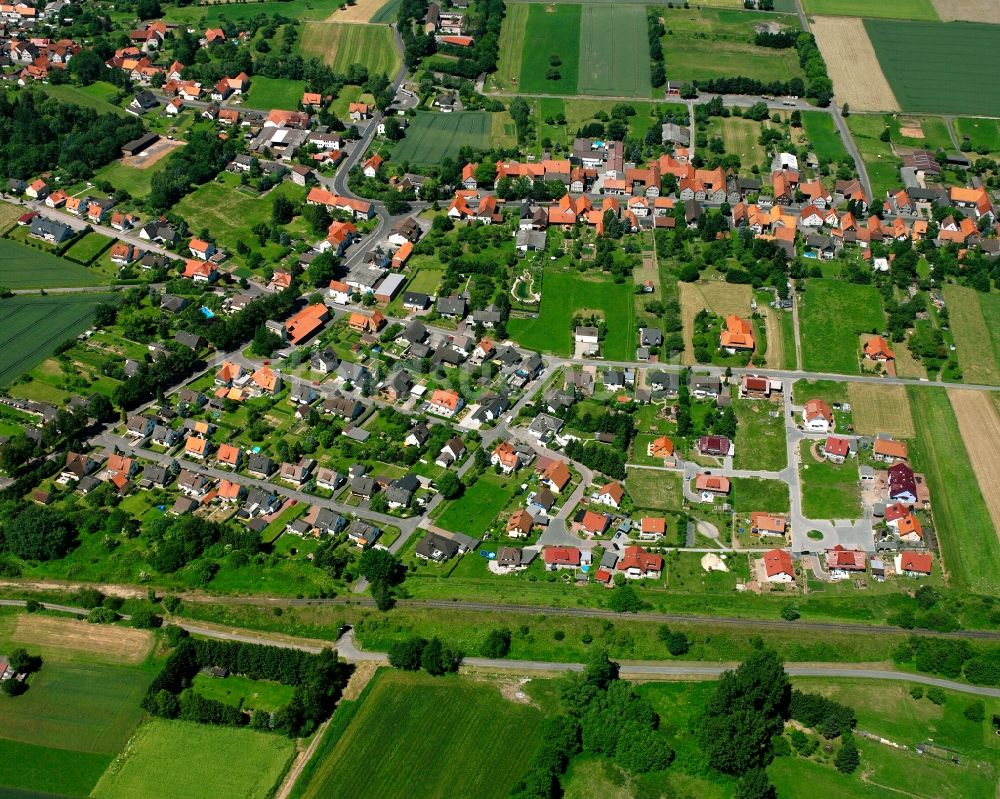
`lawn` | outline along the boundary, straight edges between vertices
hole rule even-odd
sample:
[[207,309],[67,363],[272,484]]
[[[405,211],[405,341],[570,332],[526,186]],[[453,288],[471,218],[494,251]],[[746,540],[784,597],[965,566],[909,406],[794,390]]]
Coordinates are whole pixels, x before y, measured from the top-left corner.
[[0,386],[6,386],[53,353],[57,346],[67,339],[77,335],[89,326],[95,307],[109,296],[97,293],[81,294],[51,294],[47,296],[22,295],[0,300],[0,326],[4,331],[0,336]]
[[291,5],[281,0],[272,0],[268,2],[231,3],[215,3],[197,6],[170,6],[164,10],[164,20],[172,22],[185,22],[197,25],[203,19],[205,24],[217,24],[224,20],[239,21],[259,16],[266,17],[282,16],[307,20],[323,20],[345,5],[345,0],[311,0],[305,3]]
[[444,529],[476,537],[481,536],[489,527],[513,495],[513,481],[505,480],[496,475],[485,474],[459,498],[453,501],[436,519],[436,524]]
[[[89,265],[94,260],[112,243],[107,236],[91,231],[80,238],[65,252],[65,256],[81,264]],[[91,278],[92,284],[96,280]]]
[[863,159],[870,178],[875,196],[884,196],[888,190],[898,190],[900,181],[898,169],[902,164],[901,159],[894,154],[890,143],[882,142],[880,138],[885,126],[882,116],[877,114],[851,114],[846,121],[854,141]]
[[880,0],[876,3],[866,0],[803,0],[804,10],[809,14],[856,17],[874,17],[905,20],[924,20],[937,21],[939,17],[931,0]]
[[809,279],[807,283],[807,290],[801,297],[800,326],[803,368],[807,370],[853,374],[859,374],[859,333],[881,331],[885,322],[881,299],[877,289],[871,286],[856,285],[832,279]]
[[201,696],[241,708],[275,712],[288,704],[294,691],[293,687],[282,683],[265,680],[254,680],[238,675],[233,675],[223,678],[218,678],[199,673],[195,676],[192,688]]
[[682,475],[678,472],[671,472],[655,469],[633,468],[628,469],[625,486],[636,508],[642,510],[676,511],[681,509],[682,496]]
[[995,594],[1000,588],[1000,545],[962,440],[953,409],[944,389],[914,387],[907,388],[917,433],[916,441],[910,442],[910,460],[915,471],[923,473],[930,489],[937,535],[945,565],[954,582],[978,592]]
[[452,113],[419,112],[411,119],[404,139],[396,144],[391,158],[398,163],[408,162],[423,165],[439,165],[447,158],[456,158],[461,148],[468,147],[478,150],[489,149],[492,124],[491,115],[483,110]]
[[735,447],[734,468],[770,471],[779,471],[787,466],[787,451],[784,419],[780,413],[775,418],[769,414],[778,407],[767,401],[734,400],[733,405],[737,417],[738,425]]
[[127,112],[122,108],[114,105],[113,101],[119,90],[111,84],[99,81],[85,87],[78,87],[68,84],[53,85],[49,84],[36,84],[48,95],[54,97],[64,103],[71,103],[83,107],[92,109],[100,114],[111,113],[121,116],[126,116]]
[[297,203],[304,199],[305,189],[286,181],[261,197],[255,197],[239,189],[239,177],[228,172],[219,179],[203,185],[176,204],[174,211],[186,219],[193,231],[208,227],[220,245],[231,251],[235,250],[237,242],[251,239],[250,230],[257,222],[270,222],[274,198],[278,192]]
[[857,464],[849,459],[843,464],[834,464],[824,459],[818,461],[811,455],[809,442],[804,440],[800,446],[800,475],[803,515],[810,519],[858,519],[861,513],[859,487],[859,478]]
[[24,289],[91,286],[105,282],[100,276],[77,264],[56,256],[7,239],[0,239],[0,285],[10,289]]
[[303,27],[299,47],[305,55],[318,57],[339,73],[346,73],[351,64],[361,64],[372,74],[383,73],[392,78],[400,67],[400,57],[396,50],[391,28],[386,25],[372,25],[319,22],[307,22]]
[[499,799],[507,796],[539,744],[539,726],[543,714],[533,706],[518,704],[503,698],[495,685],[459,677],[435,678],[425,675],[386,670],[377,673],[366,697],[339,738],[321,744],[321,758],[298,795],[305,798],[338,796],[419,799],[426,797],[475,797],[479,799]]
[[731,478],[731,493],[728,499],[731,504],[741,512],[752,512],[757,511],[775,513],[787,513],[790,509],[790,501],[788,484],[780,480],[768,480],[753,478]]
[[246,95],[246,107],[267,110],[274,109],[297,110],[306,86],[306,82],[293,80],[271,78],[255,75],[251,81],[250,88]]
[[971,384],[983,384],[1000,385],[1000,331],[991,326],[1000,323],[1000,296],[988,295],[969,288],[948,284],[943,287],[943,294],[949,313],[949,320],[964,381]]
[[166,167],[168,162],[168,158],[162,158],[153,164],[143,169],[126,165],[119,161],[115,161],[97,172],[95,176],[95,180],[105,180],[109,182],[117,189],[125,189],[133,197],[139,199],[149,194],[152,178]]
[[295,752],[295,742],[282,736],[245,729],[212,726],[182,721],[155,719],[141,728],[105,773],[91,795],[99,799],[129,799],[140,796],[155,796],[161,799],[185,799],[196,796],[210,796],[216,799],[263,799],[272,795],[283,776]]
[[580,30],[579,75],[577,89],[580,94],[595,95],[630,96],[648,98],[651,92],[646,12],[645,6],[617,4],[611,5],[583,5],[581,15]]
[[628,284],[619,284],[600,276],[548,268],[544,274],[540,311],[537,317],[529,319],[511,318],[508,325],[511,337],[524,347],[570,357],[574,351],[572,319],[580,310],[600,311],[608,324],[607,338],[602,342],[602,353],[608,360],[632,360],[638,338],[633,295]]
[[865,20],[865,27],[885,76],[903,110],[937,113],[976,114],[993,114],[1000,105],[1000,84],[991,77],[1000,70],[1000,26],[966,22],[905,22],[890,20]]
[[[531,31],[531,37],[520,36],[523,43],[519,84],[520,92],[571,95],[577,92],[579,68],[581,64],[581,31],[582,9],[579,5],[559,4],[551,5],[531,4],[525,19],[525,29]],[[557,55],[561,62],[558,67],[559,79],[550,80],[546,77],[552,55]],[[644,37],[641,43],[643,55],[648,52]],[[513,40],[518,38],[516,34],[512,34]]]
[[842,163],[850,160],[842,139],[830,113],[815,111],[806,111],[801,114],[804,129],[811,145],[817,156],[820,160],[836,163]]
[[956,132],[961,143],[966,137],[969,141],[968,147],[962,147],[970,151],[992,153],[1000,153],[1000,120],[994,119],[972,118],[957,118],[953,120]]
[[529,11],[532,6],[525,4],[508,4],[502,24],[499,51],[500,55],[497,70],[493,77],[497,84],[506,90],[516,87],[520,79],[526,27]]
[[718,137],[722,139],[726,155],[738,155],[742,165],[747,168],[761,165],[765,159],[769,159],[759,141],[763,125],[754,121],[735,117],[721,118],[711,119],[708,129],[709,138]]

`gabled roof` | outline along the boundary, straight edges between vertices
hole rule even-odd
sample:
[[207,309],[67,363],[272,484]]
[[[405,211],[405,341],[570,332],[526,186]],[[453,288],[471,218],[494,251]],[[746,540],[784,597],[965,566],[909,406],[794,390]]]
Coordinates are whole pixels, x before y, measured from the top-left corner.
[[768,577],[784,574],[794,577],[794,564],[790,553],[784,550],[775,549],[764,553],[763,558],[766,573]]

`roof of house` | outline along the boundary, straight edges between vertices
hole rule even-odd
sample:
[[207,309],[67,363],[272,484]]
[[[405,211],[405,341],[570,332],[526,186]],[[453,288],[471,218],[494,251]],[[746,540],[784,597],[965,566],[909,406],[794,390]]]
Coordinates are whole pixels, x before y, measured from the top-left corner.
[[241,454],[240,448],[231,444],[221,444],[216,454],[218,460],[231,465],[235,465],[239,461]]
[[887,341],[881,336],[873,336],[864,344],[864,352],[866,357],[873,359],[885,359],[890,360],[894,359],[894,353],[889,347]]
[[877,438],[874,443],[873,448],[873,453],[885,457],[907,459],[908,455],[908,447],[906,442],[901,440]]
[[598,496],[609,495],[616,503],[620,503],[624,496],[624,490],[618,481],[613,481],[601,487],[598,491]]
[[753,512],[751,515],[751,526],[756,529],[769,532],[784,533],[786,525],[785,518],[764,512]]
[[817,418],[823,418],[829,423],[833,423],[833,414],[831,406],[825,400],[813,398],[807,401],[804,410],[804,418],[807,422]]
[[826,550],[827,565],[831,568],[861,571],[865,569],[866,563],[866,556],[863,551],[846,549],[839,544],[834,547]]
[[931,573],[932,559],[932,554],[910,551],[904,551],[900,553],[900,570],[905,571],[916,572],[926,574]]
[[436,389],[433,393],[429,404],[441,407],[445,407],[451,410],[457,410],[461,398],[457,392],[451,389]]
[[701,491],[708,491],[728,494],[730,490],[730,483],[729,479],[725,477],[701,473],[696,476],[696,490]]
[[642,533],[661,535],[665,534],[666,528],[666,520],[662,517],[642,517],[640,528]]
[[649,445],[649,452],[654,457],[668,457],[673,455],[674,451],[674,445],[671,439],[664,435],[653,440]]
[[289,319],[285,326],[292,344],[297,344],[312,335],[321,327],[329,312],[327,306],[319,302],[308,306]]
[[604,513],[600,513],[588,510],[584,514],[581,523],[583,527],[587,532],[596,533],[602,533],[606,530],[610,523],[610,517]]
[[520,509],[511,514],[506,527],[507,532],[516,531],[520,531],[524,533],[529,533],[534,523],[534,520],[531,514],[525,509]]
[[783,573],[794,577],[794,566],[791,554],[787,551],[778,549],[774,549],[764,553],[763,558],[766,573],[769,578]]
[[571,480],[571,474],[567,465],[564,461],[558,460],[552,463],[544,472],[545,477],[560,490]]
[[850,448],[850,443],[848,439],[833,436],[829,436],[824,445],[824,450],[826,453],[834,456],[845,457],[849,454]]
[[643,572],[662,572],[663,564],[663,558],[659,555],[648,552],[640,546],[633,545],[626,548],[617,565],[618,571],[626,571],[632,569],[637,569]]
[[579,549],[575,547],[546,547],[543,551],[543,559],[545,564],[552,565],[569,565],[576,566],[580,564],[581,557],[581,553]]
[[754,349],[753,329],[750,321],[731,313],[725,320],[725,328],[721,334],[721,347],[735,348]]

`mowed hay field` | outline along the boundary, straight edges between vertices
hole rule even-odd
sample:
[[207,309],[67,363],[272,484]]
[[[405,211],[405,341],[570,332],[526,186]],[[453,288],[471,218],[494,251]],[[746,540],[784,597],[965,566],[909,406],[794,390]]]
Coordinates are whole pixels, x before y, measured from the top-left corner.
[[900,106],[889,82],[883,74],[876,51],[867,35],[864,22],[858,18],[818,17],[813,21],[811,28],[827,66],[829,75],[833,82],[837,101],[840,105],[849,104],[853,111],[899,111]]
[[[192,797],[211,797],[215,799],[264,799],[273,795],[295,753],[295,742],[283,736],[246,729],[213,726],[183,721],[156,719],[140,728],[125,750],[109,767],[91,794],[97,799],[131,799],[154,796],[158,799],[188,799]],[[370,762],[365,764],[366,770],[372,767]]]
[[88,293],[84,294],[52,294],[45,296],[21,295],[0,300],[0,386],[5,386],[52,354],[58,345],[67,339],[77,335],[89,326],[96,306],[108,298],[106,294]]
[[[0,286],[12,289],[21,289],[94,286],[106,282],[101,275],[90,271],[80,265],[46,252],[41,251],[15,241],[0,238]],[[10,205],[14,211],[24,210]]]
[[366,23],[372,20],[386,4],[384,0],[358,0],[352,5],[347,5],[333,12],[327,19],[332,22],[345,23]]
[[[923,473],[929,487],[936,530],[945,566],[954,582],[978,592],[996,594],[1000,589],[1000,547],[991,517],[968,456],[956,416],[945,389],[909,386],[907,390],[917,433],[916,439],[910,442],[910,463],[916,472]],[[982,435],[978,419],[973,419],[974,435]]]
[[392,670],[380,670],[362,697],[353,717],[337,739],[322,742],[308,781],[295,792],[302,799],[334,797],[377,797],[381,799],[423,799],[427,797],[475,797],[479,799],[500,799],[507,796],[539,744],[539,726],[543,717],[537,708],[505,699],[496,685],[460,677],[437,678]]
[[530,6],[526,4],[507,4],[501,30],[498,68],[493,78],[497,85],[504,89],[516,88],[520,80],[525,33]]
[[938,20],[938,14],[932,0],[869,0],[801,0],[807,14],[825,15],[847,17],[872,17],[911,20]]
[[646,469],[630,466],[627,472],[625,487],[637,509],[648,510],[675,511],[680,510],[683,498],[681,473],[669,472],[656,469]]
[[1000,368],[998,364],[1000,330],[991,329],[984,313],[988,308],[991,318],[996,316],[995,311],[1000,313],[1000,299],[992,301],[990,297],[973,289],[950,284],[943,287],[943,294],[949,313],[949,319],[957,350],[959,365],[963,373],[964,383],[994,385],[1000,384]]
[[385,25],[345,24],[325,22],[306,22],[303,28],[299,46],[304,54],[319,57],[337,72],[344,73],[351,64],[360,64],[367,68],[370,74],[383,73],[392,78],[399,69],[401,61],[394,44],[391,28]]
[[647,36],[646,10],[644,6],[615,4],[606,6],[583,5],[581,17],[578,89],[579,94],[645,97],[651,96],[650,63]]
[[[521,64],[519,78],[519,89],[523,92],[549,94],[576,94],[580,61],[581,29],[582,10],[580,5],[559,4],[555,5],[531,4],[524,20],[524,27],[519,36],[515,33],[510,34],[515,42],[520,41],[522,46]],[[559,79],[551,80],[546,77],[552,55],[557,55],[561,62],[558,67]],[[531,32],[531,36],[525,36],[527,31]]]
[[806,291],[799,299],[800,335],[804,369],[808,371],[833,372],[858,375],[860,345],[858,333],[882,329],[885,319],[880,295],[875,287],[849,284],[835,279],[809,279]]
[[957,420],[961,435],[993,524],[994,532],[1000,531],[1000,448],[996,447],[1000,439],[1000,416],[991,397],[986,392],[957,389],[949,389],[948,396]]
[[419,112],[412,118],[404,139],[397,144],[393,151],[393,160],[399,163],[406,162],[422,165],[438,165],[447,157],[455,158],[462,147],[469,146],[478,150],[489,149],[492,129],[491,115],[484,111],[467,111],[447,114],[428,112]]
[[931,0],[941,20],[948,21],[961,20],[986,23],[1000,24],[1000,4],[993,0]]
[[95,659],[113,663],[139,664],[145,660],[153,645],[153,637],[149,632],[136,629],[105,625],[95,625],[74,619],[32,615],[18,615],[12,640],[29,646],[46,656],[76,652],[82,652]]
[[699,311],[706,308],[723,317],[734,313],[745,317],[749,316],[752,290],[749,285],[732,284],[719,281],[690,283],[683,282],[679,283],[685,349],[682,357],[685,364],[691,365],[695,363],[693,343],[694,319]]
[[848,395],[852,408],[853,421],[856,432],[865,435],[874,435],[881,432],[888,433],[901,438],[911,438],[916,434],[905,387],[900,385],[883,385],[851,382],[847,385]]
[[[1000,108],[1000,83],[994,77],[1000,70],[1000,26],[965,22],[909,22],[870,19],[863,22],[868,37],[876,53],[881,69],[902,109],[906,111],[994,115]],[[868,76],[859,72],[860,80],[868,81]]]

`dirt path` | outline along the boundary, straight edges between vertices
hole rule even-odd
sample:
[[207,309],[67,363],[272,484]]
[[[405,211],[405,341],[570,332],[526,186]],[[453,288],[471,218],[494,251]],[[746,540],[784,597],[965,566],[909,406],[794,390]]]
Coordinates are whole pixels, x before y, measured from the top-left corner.
[[952,389],[947,392],[956,417],[961,435],[996,533],[1000,538],[1000,451],[996,446],[1000,438],[1000,416],[989,395],[980,391]]

